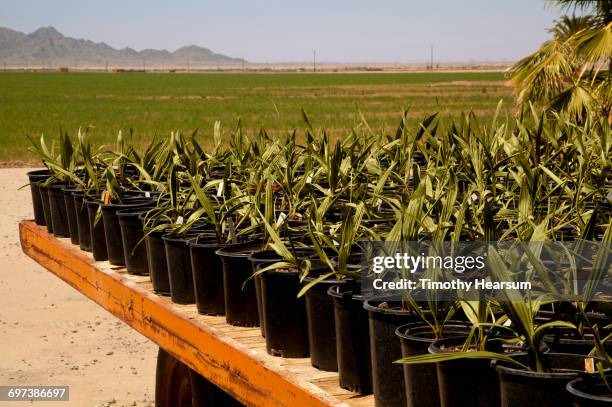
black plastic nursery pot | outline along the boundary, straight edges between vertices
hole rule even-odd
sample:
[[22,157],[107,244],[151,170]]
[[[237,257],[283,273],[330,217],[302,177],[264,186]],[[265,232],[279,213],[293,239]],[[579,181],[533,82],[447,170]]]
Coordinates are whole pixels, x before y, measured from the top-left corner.
[[104,224],[104,230],[108,256],[108,260],[111,265],[124,266],[125,262],[124,247],[122,241],[121,227],[120,226],[117,211],[134,208],[143,208],[151,205],[149,201],[134,201],[130,200],[129,203],[117,204],[106,204],[102,205],[102,220]]
[[[548,346],[551,352],[558,353],[567,353],[584,355],[588,355],[595,347],[595,341],[591,332],[585,332],[583,337],[577,337],[577,333],[575,329],[559,328],[558,329],[554,329],[552,333],[544,336],[544,341]],[[612,351],[612,341],[605,341],[604,346],[608,352]],[[600,326],[608,325],[604,320],[603,324],[597,324]],[[602,338],[606,336],[608,332],[603,332]]]
[[375,297],[364,302],[364,308],[368,311],[370,335],[370,342],[372,366],[373,391],[375,398],[375,406],[380,407],[406,406],[406,395],[404,381],[403,369],[401,365],[394,362],[402,357],[400,342],[395,333],[398,327],[407,323],[416,322],[416,317],[411,311],[403,309],[401,297]]
[[[436,364],[424,364],[412,365],[404,364],[403,368],[406,397],[409,406],[430,406],[434,407],[440,405],[440,397],[438,387],[438,376]],[[396,331],[396,335],[399,337],[401,346],[402,358],[419,355],[428,354],[430,345],[435,342],[436,338],[430,326],[421,322],[417,322],[400,326]],[[469,333],[469,327],[459,321],[451,321],[453,322],[444,326],[442,335],[445,337],[463,336]]]
[[[253,272],[255,272],[262,263],[267,265],[282,260],[282,259],[277,253],[272,250],[262,250],[253,253],[248,257],[251,262]],[[256,290],[256,294],[261,335],[265,338],[266,336],[266,323],[263,299],[262,278],[260,275],[254,276],[254,281]]]
[[137,207],[133,208],[126,208],[118,211],[117,216],[121,231],[121,237],[123,248],[125,263],[128,274],[139,275],[147,275],[149,271],[148,257],[144,237],[143,224],[140,215],[146,212],[148,208]]
[[197,309],[200,314],[211,315],[225,315],[225,308],[222,263],[220,258],[215,252],[226,245],[218,243],[216,237],[204,240],[198,239],[190,242],[189,247],[191,259],[191,270],[193,279],[195,300]]
[[81,189],[75,188],[65,188],[63,191],[63,195],[66,212],[71,243],[76,245],[79,244],[79,234],[77,217],[74,203],[73,192],[81,192]]
[[35,223],[38,225],[42,226],[46,225],[42,199],[40,193],[40,183],[44,181],[49,178],[53,174],[47,169],[40,169],[36,170],[30,171],[26,174],[29,180],[30,188],[32,199],[33,210]]
[[566,387],[567,392],[569,393],[575,407],[608,407],[612,406],[612,393],[606,383],[612,383],[612,375],[606,375],[605,379],[597,375],[592,375],[590,376],[586,376],[578,377],[569,382]]
[[[266,330],[266,349],[269,354],[277,356],[301,358],[309,356],[308,335],[308,327],[306,317],[306,307],[304,297],[296,298],[301,286],[299,271],[280,269],[267,271],[261,274],[261,288],[262,300]],[[259,264],[259,268],[264,268],[266,264]]]
[[189,246],[191,257],[191,269],[193,277],[196,306],[199,313],[207,315],[225,315],[225,307],[223,277],[223,265],[221,259],[216,253],[217,250],[227,247],[232,246],[232,244],[224,243],[219,243],[217,237],[213,235],[201,234],[196,240],[190,241]]
[[95,222],[97,211],[101,204],[99,201],[86,201],[91,242],[93,256],[96,261],[104,261],[108,259],[108,257],[103,219],[99,218],[97,222]]
[[[160,231],[149,232],[145,230],[146,235],[145,240],[145,244],[147,255],[149,275],[151,280],[154,292],[163,295],[170,295],[170,286],[165,247],[162,237],[166,232]],[[142,215],[140,215],[141,221],[142,219]]]
[[[249,260],[251,261],[253,273],[256,271],[259,265],[268,265],[284,260],[273,250],[270,249],[266,250],[261,250],[253,253],[249,256]],[[266,322],[264,316],[264,312],[265,305],[262,300],[262,277],[258,274],[254,279],[260,324],[261,336],[266,337]],[[301,248],[296,251],[295,255],[302,257],[306,257],[310,254],[313,254],[311,250]]]
[[[580,339],[549,336],[545,336],[544,341],[549,347],[551,352],[558,353],[567,353],[583,355],[587,355],[595,348],[595,343],[593,339]],[[606,343],[606,348],[609,352],[612,347],[610,343]]]
[[[333,299],[327,293],[330,287],[338,285],[353,284],[353,281],[345,280],[339,280],[334,277],[320,282],[310,288],[305,294],[308,326],[310,354],[311,364],[319,370],[337,372],[338,368],[336,342],[336,331],[334,317],[334,308]],[[309,276],[304,278],[304,283],[306,284],[316,279],[317,275],[314,270],[309,273]],[[327,269],[321,272],[326,273]]]
[[246,243],[244,244],[231,246],[217,250],[216,254],[220,256],[222,262],[224,289],[225,310],[226,322],[231,325],[255,327],[259,325],[259,317],[257,305],[256,291],[254,281],[248,279],[252,274],[252,267],[249,257],[252,253],[261,249],[261,244],[255,243]]
[[[436,363],[438,387],[441,407],[479,406],[483,407],[500,405],[499,382],[489,359],[459,359],[455,360]],[[461,346],[465,343],[466,337],[458,336],[435,341],[429,345],[429,353],[439,353],[456,346]]]
[[337,285],[329,288],[328,295],[333,299],[337,357],[340,387],[364,395],[372,393],[372,373],[368,317],[368,313],[362,306],[367,297],[360,295],[360,287],[349,285]]
[[53,235],[64,237],[69,237],[70,233],[68,223],[66,207],[64,200],[64,195],[63,190],[67,187],[64,185],[52,185],[47,190],[50,211],[53,228]]
[[266,330],[265,309],[265,305],[263,299],[263,277],[260,275],[258,275],[253,278],[255,286],[259,321],[260,331],[262,337],[266,338]]
[[44,224],[45,224],[48,232],[52,234],[53,230],[51,212],[49,204],[48,188],[47,186],[39,185],[39,191],[42,205],[43,209]]
[[162,235],[165,249],[170,291],[170,295],[173,302],[180,304],[191,304],[195,303],[195,299],[193,277],[191,266],[189,243],[194,240],[196,236],[192,235],[179,236],[171,234]]
[[91,239],[91,235],[87,207],[84,200],[84,192],[74,192],[72,194],[73,204],[78,232],[79,241],[79,245],[82,250],[92,252]]
[[[589,358],[583,355],[555,353],[545,353],[544,358],[545,364],[550,366],[551,372],[537,372],[525,370],[510,364],[502,362],[492,362],[497,370],[500,384],[501,407],[523,406],[528,407],[534,406],[541,407],[568,407],[572,405],[571,397],[566,391],[567,384],[580,375],[585,375],[585,360]],[[512,356],[516,360],[524,364],[527,360],[526,353]]]

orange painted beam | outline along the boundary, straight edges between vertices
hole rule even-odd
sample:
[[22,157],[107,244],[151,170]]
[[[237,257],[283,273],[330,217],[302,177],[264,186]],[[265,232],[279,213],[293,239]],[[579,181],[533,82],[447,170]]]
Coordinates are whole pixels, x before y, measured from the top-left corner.
[[340,406],[339,401],[316,386],[298,377],[281,367],[272,365],[246,347],[203,323],[186,317],[156,295],[129,281],[119,273],[99,268],[93,259],[76,247],[56,238],[32,221],[23,221],[19,224],[21,245],[24,253],[92,300],[173,355],[178,359],[247,405],[264,406]]

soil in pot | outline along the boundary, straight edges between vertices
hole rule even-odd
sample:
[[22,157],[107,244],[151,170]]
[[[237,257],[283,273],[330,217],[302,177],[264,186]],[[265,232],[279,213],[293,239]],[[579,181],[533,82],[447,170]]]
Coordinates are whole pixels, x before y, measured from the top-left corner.
[[[409,406],[430,406],[434,407],[440,405],[436,364],[405,365],[405,364],[403,368],[407,402]],[[428,348],[436,339],[430,326],[424,323],[411,323],[397,327],[396,334],[400,339],[402,358],[425,354],[429,354]],[[444,327],[443,332],[443,337],[452,337],[469,333],[469,327],[458,321],[453,321]]]
[[48,187],[43,185],[39,185],[39,191],[42,205],[43,209],[44,224],[45,224],[48,232],[51,233],[53,232],[52,220],[50,206],[49,204]]
[[567,384],[566,389],[576,407],[608,407],[612,406],[612,392],[609,386],[612,381],[612,375],[606,375],[605,379],[598,375],[594,375],[588,376],[579,377],[571,381]]
[[67,187],[64,185],[58,185],[51,185],[47,190],[49,201],[49,205],[53,229],[53,233],[55,236],[68,237],[70,236],[65,202],[64,201],[64,195],[63,190]]
[[[334,306],[332,298],[327,293],[330,287],[338,285],[342,286],[350,282],[347,280],[339,280],[334,277],[320,282],[311,287],[305,294],[308,326],[310,353],[311,364],[319,370],[337,372],[338,370],[336,340],[336,331],[334,317]],[[304,278],[304,285],[317,278],[318,272],[311,272],[308,276]],[[327,273],[325,269],[322,273]],[[351,284],[355,284],[351,280]]]
[[[166,256],[165,247],[162,237],[166,232],[162,231],[147,232],[145,229],[145,244],[148,262],[148,268],[154,292],[158,294],[166,295],[170,295],[170,287]],[[142,214],[140,218],[142,221]]]
[[121,231],[121,237],[125,262],[128,274],[139,275],[147,275],[149,272],[147,251],[144,237],[143,224],[140,215],[147,212],[147,208],[142,208],[136,207],[123,209],[117,212],[117,216]]
[[253,327],[259,325],[259,319],[255,285],[253,280],[248,280],[252,273],[252,266],[248,258],[252,253],[261,249],[261,245],[256,243],[245,243],[245,244],[228,247],[217,250],[216,253],[221,257],[222,263],[224,287],[225,313],[227,324],[241,326],[249,326]]
[[395,333],[398,327],[407,323],[416,322],[417,317],[410,311],[402,308],[402,302],[400,297],[376,297],[364,301],[364,308],[368,311],[372,368],[373,391],[375,398],[375,406],[380,407],[387,407],[406,406],[406,395],[404,381],[403,369],[401,365],[394,362],[402,357],[400,342]]
[[339,381],[340,387],[364,395],[372,393],[372,373],[368,317],[368,313],[363,306],[365,296],[360,295],[360,287],[350,285],[337,285],[329,288],[328,295],[333,299]]
[[87,207],[84,201],[84,192],[74,192],[72,195],[73,203],[75,214],[75,219],[77,224],[79,241],[79,245],[82,250],[92,252],[91,237],[88,214]]
[[[571,398],[565,389],[568,383],[580,375],[585,375],[585,360],[590,358],[582,355],[555,353],[545,353],[543,362],[550,367],[551,372],[537,372],[525,370],[511,364],[495,361],[492,365],[497,369],[500,385],[501,407],[525,406],[550,407],[568,407],[572,405]],[[526,363],[528,359],[526,354],[518,354],[511,357],[522,363]]]
[[[467,405],[484,407],[500,405],[499,392],[499,382],[489,359],[461,359],[436,363],[438,387],[441,407],[462,407]],[[461,346],[465,343],[466,337],[453,337],[436,341],[430,344],[429,353],[440,353],[456,347]]]
[[193,235],[178,236],[170,234],[167,234],[161,237],[164,243],[170,290],[170,295],[173,302],[180,304],[191,304],[195,303],[194,288],[190,254],[188,243],[197,237]]
[[[301,288],[300,276],[297,270],[280,269],[267,271],[261,274],[261,293],[264,313],[263,317],[266,325],[266,349],[269,354],[276,356],[301,358],[309,356],[308,337],[308,327],[306,319],[306,307],[304,297],[296,298]],[[259,268],[268,266],[264,263],[257,267]]]
[[111,265],[124,266],[125,264],[125,260],[124,249],[121,237],[121,229],[118,218],[117,212],[121,210],[136,208],[143,208],[151,205],[151,203],[147,201],[128,200],[129,203],[115,204],[108,204],[102,205],[102,220],[104,224],[105,238],[108,256],[108,260]]
[[98,222],[95,222],[97,211],[101,204],[97,201],[86,201],[88,216],[89,227],[90,229],[91,244],[93,256],[96,261],[106,261],[108,258],[106,242],[105,238],[104,225],[102,219],[98,219]]
[[37,225],[44,226],[45,224],[45,217],[44,213],[43,204],[40,193],[40,183],[44,181],[49,178],[53,174],[47,169],[40,169],[36,170],[30,171],[26,174],[29,180],[30,188],[32,199],[33,210],[35,222]]
[[225,307],[223,277],[223,265],[221,259],[215,252],[219,249],[230,246],[232,244],[219,243],[216,236],[199,235],[197,239],[189,243],[191,258],[191,267],[193,278],[195,299],[197,308],[199,313],[207,315],[225,315]]
[[63,191],[63,195],[66,212],[71,243],[76,245],[79,244],[79,236],[78,223],[74,203],[73,192],[81,192],[81,189],[75,188],[65,188]]

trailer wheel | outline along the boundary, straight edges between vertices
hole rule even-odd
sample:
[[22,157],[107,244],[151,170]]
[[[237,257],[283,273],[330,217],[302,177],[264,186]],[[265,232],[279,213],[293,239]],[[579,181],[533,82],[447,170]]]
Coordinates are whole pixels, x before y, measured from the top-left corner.
[[156,372],[155,403],[155,407],[192,407],[192,400],[191,387],[189,379],[189,369],[182,363],[161,348],[159,348],[157,360]]
[[244,405],[236,400],[230,395],[207,379],[190,369],[167,352],[159,347],[157,362],[156,374],[155,407],[241,407]]
[[193,370],[189,369],[190,380],[192,392],[193,407],[242,407],[245,406],[230,395],[210,381]]

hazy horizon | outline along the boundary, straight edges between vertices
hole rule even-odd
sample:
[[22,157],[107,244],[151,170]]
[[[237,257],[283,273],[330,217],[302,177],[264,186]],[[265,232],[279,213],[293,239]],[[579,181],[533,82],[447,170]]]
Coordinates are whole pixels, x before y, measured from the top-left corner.
[[215,52],[257,63],[300,63],[311,61],[316,48],[318,63],[401,63],[406,64],[425,63],[429,58],[430,44],[434,44],[434,59],[436,63],[461,62],[507,62],[516,60],[535,50],[550,37],[547,31],[561,13],[543,0],[471,0],[462,2],[439,0],[427,4],[385,0],[374,6],[365,0],[325,2],[318,0],[294,5],[270,0],[256,3],[241,0],[220,4],[208,1],[180,1],[170,5],[160,0],[123,2],[112,0],[90,4],[68,0],[58,0],[52,3],[36,0],[26,0],[3,5],[0,26],[28,33],[41,27],[52,26],[66,36],[107,43],[115,48],[129,47],[139,51],[146,48],[174,50],[192,44],[209,48]]

